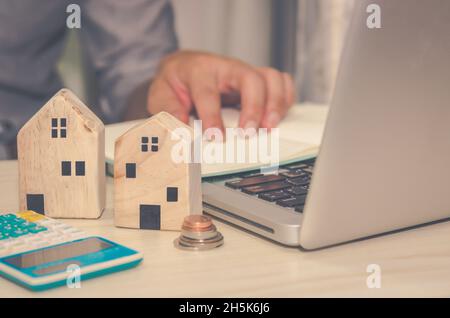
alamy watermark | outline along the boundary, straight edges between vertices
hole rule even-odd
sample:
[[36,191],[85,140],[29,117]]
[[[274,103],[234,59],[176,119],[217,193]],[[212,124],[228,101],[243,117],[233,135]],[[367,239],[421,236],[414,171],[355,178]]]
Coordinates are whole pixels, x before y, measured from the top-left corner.
[[380,29],[381,27],[381,9],[380,5],[374,3],[367,5],[366,12],[369,14],[366,20],[366,22],[367,28],[372,29]]
[[[174,163],[195,163],[218,164],[233,164],[237,163],[256,164],[270,168],[277,168],[279,164],[280,141],[279,128],[273,128],[269,131],[265,128],[256,129],[252,128],[245,129],[241,128],[226,128],[225,135],[219,128],[208,128],[202,133],[202,120],[194,120],[193,137],[190,129],[183,127],[176,128],[171,134],[171,139],[177,141],[172,148],[171,153],[171,158]],[[204,143],[205,140],[212,141]],[[193,143],[187,141],[193,140]]]
[[81,27],[81,9],[79,5],[77,4],[69,4],[66,8],[66,13],[70,14],[66,17],[66,24],[67,28],[72,29],[80,29]]
[[[72,29],[81,29],[81,7],[77,4],[69,4],[66,8],[66,13],[68,13],[66,20],[66,24],[67,28]],[[366,12],[369,14],[366,21],[366,24],[369,29],[377,29],[381,28],[381,6],[375,3],[371,3],[366,8]]]
[[377,289],[381,288],[381,267],[377,264],[369,264],[366,269],[366,272],[369,273],[368,278],[367,276],[366,282],[367,288],[372,289]]
[[79,265],[75,264],[70,264],[66,269],[67,277],[66,282],[66,286],[71,289],[77,289],[81,288],[81,269]]

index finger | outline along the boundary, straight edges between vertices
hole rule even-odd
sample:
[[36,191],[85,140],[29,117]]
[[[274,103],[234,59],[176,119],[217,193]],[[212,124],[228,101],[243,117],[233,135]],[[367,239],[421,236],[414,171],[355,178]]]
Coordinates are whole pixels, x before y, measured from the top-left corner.
[[201,76],[196,77],[196,79],[191,81],[190,86],[191,93],[194,104],[199,117],[203,121],[202,125],[204,130],[211,128],[219,128],[223,133],[224,127],[221,116],[221,106],[220,93],[213,76],[208,76],[206,73]]
[[266,87],[265,82],[261,75],[254,69],[248,66],[240,64],[234,66],[232,77],[232,81],[235,85],[234,89],[239,90],[241,97],[241,112],[239,122],[239,126],[243,128],[259,128],[264,113],[266,94]]

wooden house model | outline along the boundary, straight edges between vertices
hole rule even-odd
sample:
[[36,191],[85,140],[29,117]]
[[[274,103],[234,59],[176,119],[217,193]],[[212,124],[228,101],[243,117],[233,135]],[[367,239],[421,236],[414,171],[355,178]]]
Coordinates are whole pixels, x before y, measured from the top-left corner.
[[66,89],[62,89],[43,106],[22,128],[18,135],[19,187],[20,210],[32,210],[50,217],[61,218],[99,218],[105,206],[105,175],[104,126],[100,119],[70,91]]
[[[193,150],[193,139],[192,129],[168,113],[161,112],[134,127],[118,138],[115,145],[114,168],[114,205],[115,225],[121,227],[160,230],[180,230],[184,217],[190,214],[202,214],[201,181],[200,164],[185,161],[176,163],[170,155],[175,144],[182,142]],[[190,132],[189,138],[177,134],[177,128],[183,128]]]

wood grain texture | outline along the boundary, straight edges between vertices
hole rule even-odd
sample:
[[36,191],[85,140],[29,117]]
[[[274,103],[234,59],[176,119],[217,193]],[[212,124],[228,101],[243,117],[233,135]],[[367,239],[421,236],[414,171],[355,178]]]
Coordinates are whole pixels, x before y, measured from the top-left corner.
[[[82,282],[81,289],[60,288],[38,293],[34,293],[0,277],[0,297],[233,297],[450,297],[450,222],[442,223],[312,252],[308,252],[295,248],[286,248],[237,229],[219,221],[214,221],[218,229],[225,237],[224,247],[204,252],[179,251],[173,247],[173,241],[179,234],[168,231],[144,231],[113,227],[113,180],[109,177],[107,181],[108,192],[107,209],[99,220],[72,219],[63,221],[82,229],[93,235],[100,235],[145,253],[143,263],[134,269]],[[2,196],[0,203],[0,213],[13,212],[17,204],[17,191],[11,188],[17,181],[17,162],[3,160],[0,164],[0,189]],[[381,268],[381,289],[368,289],[366,283],[368,275],[366,269],[368,264],[379,264]]]
[[[63,89],[52,98],[23,126],[18,135],[19,185],[19,193],[20,209],[27,210],[27,194],[43,194],[45,212],[47,216],[58,218],[99,218],[105,206],[105,187],[104,126],[100,119],[69,90]],[[69,162],[71,176],[62,176],[62,161]],[[84,176],[77,175],[76,162],[84,162]],[[62,120],[65,120],[65,129]],[[55,133],[56,138],[51,137]],[[65,139],[63,136],[65,130]]]
[[[201,176],[200,165],[195,163],[176,163],[171,157],[171,153],[174,146],[181,143],[187,147],[191,147],[193,143],[192,138],[192,129],[167,113],[161,112],[134,127],[117,139],[115,146],[114,182],[115,188],[115,224],[120,227],[158,229],[154,227],[150,228],[141,222],[141,205],[147,205],[160,206],[160,230],[180,230],[183,218],[190,214],[201,214]],[[178,188],[178,197],[176,202],[167,202],[167,187]],[[173,134],[176,128],[183,128],[190,134],[189,138],[172,139]],[[127,177],[126,164],[135,165],[135,177]],[[143,145],[147,146],[147,151],[142,150]],[[152,142],[154,138],[158,138],[156,144]],[[157,151],[152,150],[153,146],[157,146]],[[142,142],[143,138],[147,139],[148,143]]]

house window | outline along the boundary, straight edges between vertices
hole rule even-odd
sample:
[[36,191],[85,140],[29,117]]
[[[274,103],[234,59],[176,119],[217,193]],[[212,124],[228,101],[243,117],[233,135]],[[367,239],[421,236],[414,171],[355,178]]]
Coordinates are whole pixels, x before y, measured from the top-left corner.
[[62,161],[61,166],[61,170],[62,176],[71,176],[71,162],[69,161]]
[[51,121],[51,137],[54,138],[58,138],[58,131],[59,133],[60,138],[66,138],[67,136],[67,119],[65,118],[52,118]]
[[[141,140],[141,151],[144,152],[148,152],[149,150],[149,138],[147,137],[142,137]],[[150,148],[152,152],[157,152],[158,150],[158,137],[154,136],[151,139],[151,148]]]
[[167,202],[177,202],[178,200],[178,188],[176,187],[167,187]]
[[57,118],[52,118],[52,122],[51,120],[52,125],[51,134],[52,138],[57,138],[58,136],[58,122]]
[[142,137],[141,140],[141,151],[144,152],[148,152],[148,148],[149,138],[147,137]]
[[153,152],[157,152],[158,150],[158,137],[152,137],[152,141],[151,150]]
[[136,178],[136,164],[134,163],[126,163],[126,178]]
[[[72,174],[72,162],[70,161],[62,161],[61,164],[61,172],[62,176],[71,176]],[[75,164],[75,175],[78,176],[85,176],[85,161],[76,161]]]
[[85,162],[83,161],[76,161],[75,165],[76,171],[76,176],[85,176]]

